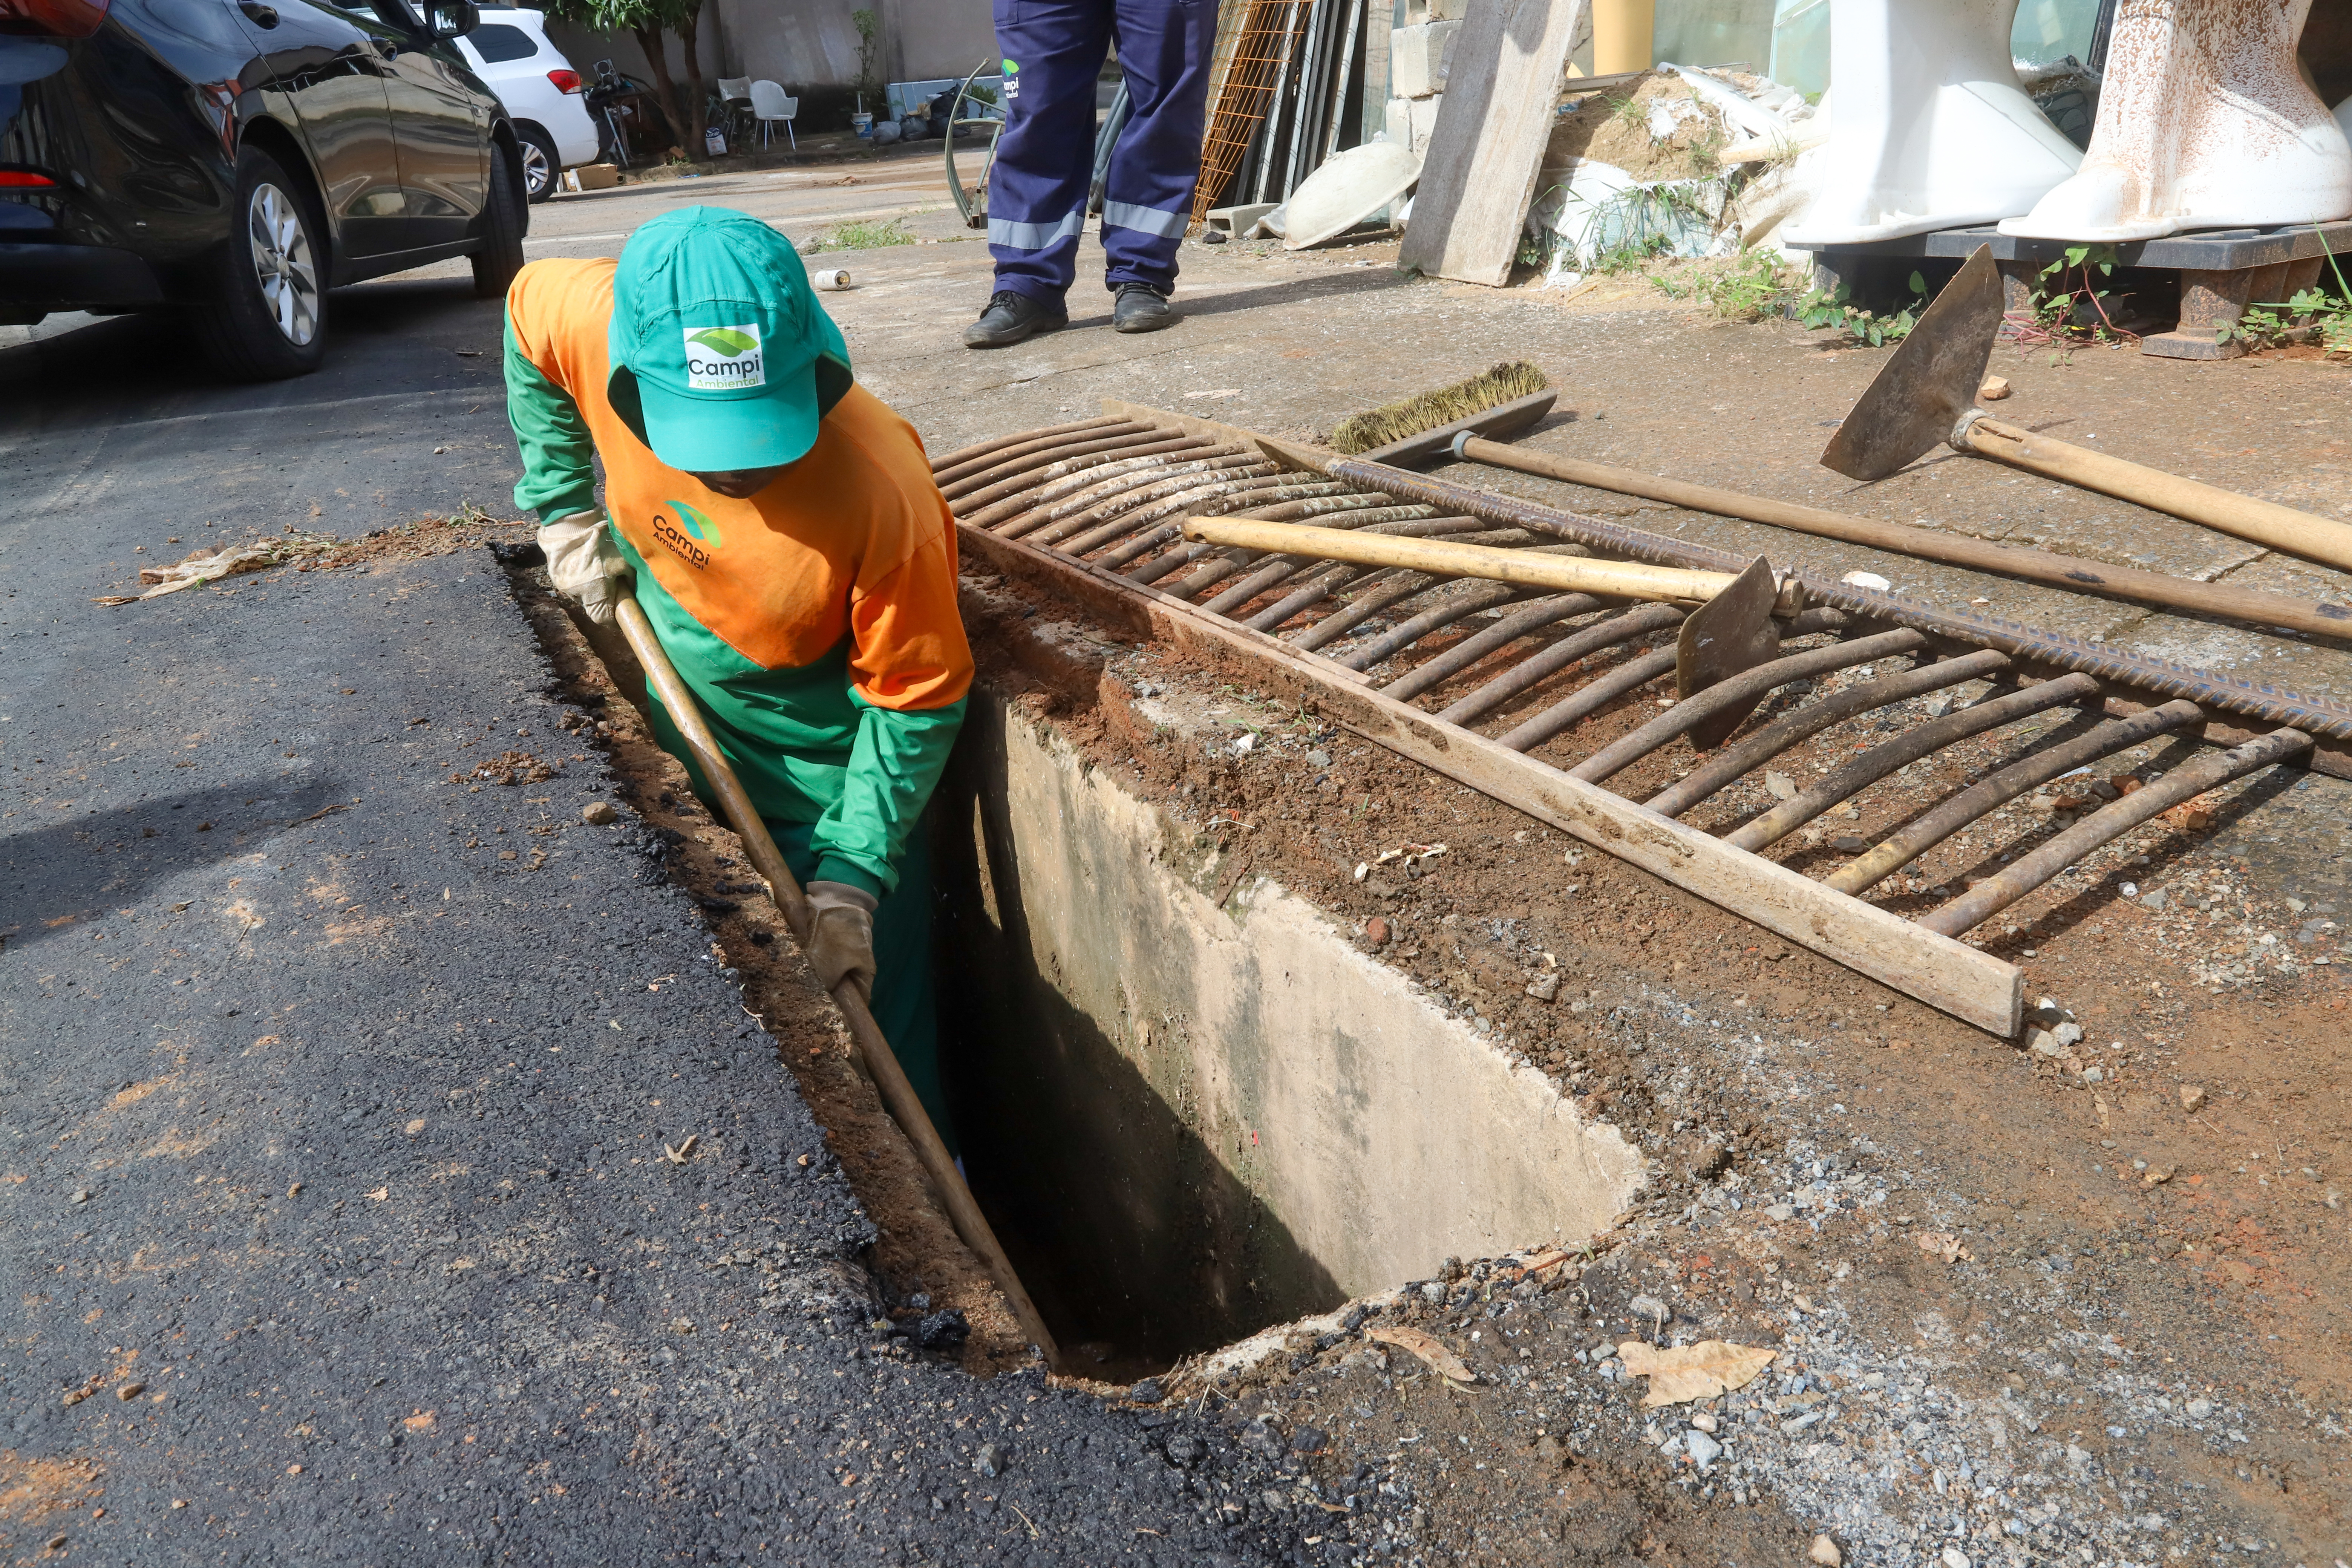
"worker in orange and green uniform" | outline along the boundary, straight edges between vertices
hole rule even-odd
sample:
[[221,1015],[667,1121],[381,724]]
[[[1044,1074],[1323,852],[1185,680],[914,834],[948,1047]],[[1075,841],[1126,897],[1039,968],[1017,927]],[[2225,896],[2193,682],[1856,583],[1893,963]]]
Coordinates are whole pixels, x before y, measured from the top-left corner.
[[[666,215],[636,229],[618,260],[541,260],[523,268],[509,291],[504,374],[523,467],[516,503],[536,511],[551,579],[595,621],[609,621],[630,586],[808,895],[814,923],[808,958],[826,989],[855,977],[941,1133],[953,1141],[940,1089],[929,951],[929,874],[919,819],[962,721],[973,666],[957,604],[954,524],[912,426],[854,382],[843,337],[814,299],[800,257],[772,227],[737,212],[698,206]],[[663,746],[694,771],[680,736],[656,697],[653,720]],[[604,461],[604,504],[597,508],[593,458]]]

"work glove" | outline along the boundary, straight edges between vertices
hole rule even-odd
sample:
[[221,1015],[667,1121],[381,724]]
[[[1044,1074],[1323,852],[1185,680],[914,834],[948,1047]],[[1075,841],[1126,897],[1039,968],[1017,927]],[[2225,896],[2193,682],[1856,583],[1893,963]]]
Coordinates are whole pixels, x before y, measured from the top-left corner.
[[860,889],[832,881],[811,881],[806,888],[811,933],[806,956],[828,994],[845,978],[855,981],[860,994],[869,1002],[877,966],[874,950],[873,914],[877,900]]
[[536,537],[546,559],[551,580],[557,591],[575,599],[593,624],[611,624],[615,618],[618,603],[633,585],[632,569],[613,540],[603,511],[586,509],[541,524]]

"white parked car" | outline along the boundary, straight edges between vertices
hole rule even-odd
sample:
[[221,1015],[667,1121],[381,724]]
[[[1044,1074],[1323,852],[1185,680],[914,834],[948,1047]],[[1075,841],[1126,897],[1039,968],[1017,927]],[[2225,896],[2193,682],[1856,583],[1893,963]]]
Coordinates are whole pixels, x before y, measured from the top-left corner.
[[527,195],[532,203],[543,202],[557,187],[563,169],[595,162],[600,140],[583,96],[586,82],[546,37],[542,10],[488,4],[479,5],[480,24],[456,42],[473,68],[503,103],[520,136]]

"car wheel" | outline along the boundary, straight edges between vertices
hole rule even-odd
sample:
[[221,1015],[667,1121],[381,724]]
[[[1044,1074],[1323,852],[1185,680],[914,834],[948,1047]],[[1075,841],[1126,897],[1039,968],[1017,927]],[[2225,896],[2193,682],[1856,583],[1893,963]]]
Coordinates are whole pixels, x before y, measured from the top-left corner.
[[518,127],[525,193],[529,201],[535,205],[548,200],[558,187],[561,173],[560,155],[551,139],[545,132],[535,127]]
[[323,231],[307,188],[291,178],[276,160],[254,147],[240,153],[230,235],[215,258],[210,300],[194,312],[195,332],[210,362],[226,377],[249,381],[278,379],[311,373],[323,362],[327,319],[327,259],[320,237]]
[[482,237],[471,258],[477,298],[501,298],[524,263],[522,244],[527,224],[525,200],[519,187],[513,162],[503,149],[495,147]]

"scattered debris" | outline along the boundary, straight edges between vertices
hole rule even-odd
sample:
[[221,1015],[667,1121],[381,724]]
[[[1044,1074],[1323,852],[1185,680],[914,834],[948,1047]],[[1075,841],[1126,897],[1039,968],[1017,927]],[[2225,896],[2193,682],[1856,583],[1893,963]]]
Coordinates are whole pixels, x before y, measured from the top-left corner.
[[1638,1340],[1628,1340],[1616,1346],[1628,1374],[1649,1376],[1651,1383],[1642,1405],[1645,1408],[1716,1397],[1745,1386],[1776,1359],[1777,1352],[1714,1340],[1661,1350]]
[[1433,1335],[1406,1326],[1383,1324],[1366,1328],[1366,1338],[1402,1349],[1417,1357],[1451,1382],[1462,1384],[1475,1384],[1478,1381],[1477,1373]]
[[97,596],[91,602],[113,607],[160,596],[231,576],[264,571],[306,556],[323,554],[335,547],[337,541],[324,535],[295,534],[281,538],[259,539],[240,544],[226,543],[196,551],[173,565],[140,570],[139,580],[150,585],[142,595]]
[[1947,1263],[1973,1260],[1972,1255],[1958,1237],[1948,1233],[1934,1232],[1921,1232],[1915,1235],[1914,1241],[1920,1249]]
[[663,1157],[669,1163],[680,1165],[688,1162],[698,1143],[698,1135],[689,1133],[677,1148],[672,1148],[665,1142],[662,1147]]

